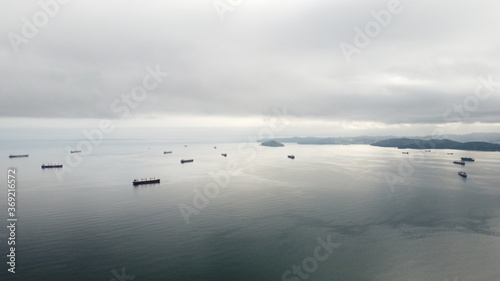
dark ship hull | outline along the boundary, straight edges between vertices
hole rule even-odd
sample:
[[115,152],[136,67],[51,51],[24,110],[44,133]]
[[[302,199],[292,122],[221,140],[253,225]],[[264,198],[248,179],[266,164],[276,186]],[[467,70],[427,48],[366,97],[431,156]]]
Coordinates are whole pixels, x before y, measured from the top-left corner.
[[18,158],[29,157],[29,155],[27,154],[23,155],[9,155],[9,158]]
[[41,167],[42,169],[51,168],[63,168],[63,165],[61,164],[51,164],[47,165],[42,165]]
[[151,184],[160,183],[160,179],[155,179],[143,180],[139,180],[135,179],[133,182],[133,184],[134,186],[147,184]]

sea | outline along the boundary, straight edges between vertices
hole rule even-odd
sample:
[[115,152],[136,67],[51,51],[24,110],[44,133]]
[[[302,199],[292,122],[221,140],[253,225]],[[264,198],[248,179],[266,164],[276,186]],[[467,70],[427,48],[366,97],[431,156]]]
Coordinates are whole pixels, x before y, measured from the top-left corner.
[[[500,281],[500,152],[441,150],[404,150],[363,145],[303,145],[286,143],[284,147],[264,147],[255,142],[205,143],[163,139],[109,139],[92,142],[88,140],[25,140],[0,140],[0,212],[1,216],[0,245],[2,260],[0,280],[92,280],[113,281],[136,280],[228,281],[333,280],[388,281],[392,280],[431,281]],[[8,179],[15,178],[15,230],[9,228]],[[161,179],[159,184],[132,186],[133,179]],[[451,163],[461,157],[472,157],[476,160],[463,166]],[[42,169],[41,164],[62,163],[63,169]],[[30,154],[27,158],[9,158],[9,154]],[[468,173],[467,179],[457,175],[462,170]],[[192,163],[180,163],[180,159],[194,159]],[[77,147],[81,148],[82,153],[69,153]],[[8,177],[9,170],[15,170],[15,177]],[[10,263],[14,249],[14,264]]]

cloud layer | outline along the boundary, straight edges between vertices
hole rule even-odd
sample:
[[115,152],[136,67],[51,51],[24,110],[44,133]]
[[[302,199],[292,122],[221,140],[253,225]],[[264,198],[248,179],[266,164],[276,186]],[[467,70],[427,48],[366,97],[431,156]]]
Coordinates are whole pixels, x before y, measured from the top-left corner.
[[[179,114],[244,117],[265,114],[275,107],[286,107],[290,116],[343,122],[418,123],[443,123],[451,121],[500,123],[500,42],[498,35],[500,3],[492,1],[367,1],[270,1],[149,1],[145,2],[105,1],[43,1],[45,9],[36,1],[18,1],[8,0],[0,13],[5,22],[0,28],[4,40],[0,41],[0,81],[0,117],[63,118],[121,118],[120,112],[112,109],[112,104],[142,84],[148,68],[158,67],[169,75],[130,111],[132,116],[174,116]],[[366,46],[356,45],[357,29],[367,34],[367,28],[391,5],[398,5],[400,12],[384,19],[372,33]],[[474,93],[481,82],[479,77],[497,82],[489,96],[474,99]],[[341,48],[343,42],[358,50],[347,58]],[[223,21],[214,7],[214,3],[230,9],[222,12]],[[27,21],[38,30],[25,37]],[[235,7],[223,6],[219,3],[233,3]],[[42,11],[49,16],[45,24]]]

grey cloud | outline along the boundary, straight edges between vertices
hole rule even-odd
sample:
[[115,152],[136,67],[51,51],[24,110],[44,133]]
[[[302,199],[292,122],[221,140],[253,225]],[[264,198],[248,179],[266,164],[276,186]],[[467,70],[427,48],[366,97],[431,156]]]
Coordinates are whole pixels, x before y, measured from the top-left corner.
[[[224,21],[220,21],[210,1],[175,1],[139,3],[124,3],[120,1],[98,1],[72,2],[62,7],[59,13],[26,44],[21,45],[19,54],[14,54],[7,36],[9,32],[21,32],[21,17],[30,18],[38,8],[35,1],[31,6],[8,0],[9,8],[0,12],[7,22],[0,30],[4,37],[0,44],[1,99],[9,101],[0,104],[0,117],[120,118],[111,108],[111,104],[139,84],[146,73],[145,68],[158,65],[171,75],[134,110],[134,114],[185,114],[243,116],[263,114],[271,107],[287,106],[289,113],[298,117],[309,117],[332,120],[371,121],[386,123],[443,123],[443,112],[474,93],[478,77],[498,73],[500,58],[497,50],[500,44],[496,37],[500,19],[496,14],[500,4],[489,1],[402,1],[403,12],[393,16],[390,24],[348,63],[339,48],[341,42],[353,43],[355,26],[362,28],[374,17],[369,13],[386,8],[388,1],[308,1],[247,1],[228,13]],[[479,106],[464,122],[500,122],[500,88],[497,92]]]

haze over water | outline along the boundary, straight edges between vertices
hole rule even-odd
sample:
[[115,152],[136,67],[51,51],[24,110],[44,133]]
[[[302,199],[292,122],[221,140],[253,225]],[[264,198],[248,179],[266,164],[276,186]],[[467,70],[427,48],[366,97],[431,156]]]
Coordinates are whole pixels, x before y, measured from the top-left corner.
[[[313,257],[320,240],[336,243],[337,247],[309,273],[303,270],[309,280],[481,280],[500,280],[500,190],[498,178],[500,153],[435,150],[428,152],[410,150],[410,155],[402,155],[401,150],[360,145],[329,145],[321,146],[288,144],[280,148],[258,147],[238,143],[192,144],[139,140],[106,140],[59,180],[54,171],[41,169],[40,165],[49,162],[60,162],[66,165],[66,145],[75,145],[75,141],[3,141],[0,147],[2,182],[6,183],[7,167],[18,169],[18,189],[17,272],[12,280],[112,280],[124,272],[135,280],[306,280],[293,272],[282,278],[283,274]],[[180,204],[193,207],[194,189],[201,191],[226,171],[229,160],[240,168],[208,203],[186,222],[179,209]],[[391,186],[385,179],[388,172],[399,176],[398,167],[414,156],[414,171],[403,176],[404,182]],[[132,179],[147,177],[161,178],[161,184],[132,187]],[[476,162],[460,166],[451,163],[461,156],[475,157]],[[0,234],[2,253],[7,252],[5,227]],[[29,153],[30,158],[8,159],[10,153]],[[469,176],[466,180],[457,175],[458,170],[466,170]],[[182,158],[194,158],[194,163],[180,164]],[[2,183],[1,196],[6,199],[6,185]],[[7,210],[6,201],[1,200],[0,209]],[[297,156],[294,160],[286,158],[290,154]],[[0,276],[7,276],[5,267]],[[170,149],[173,154],[162,154]]]

